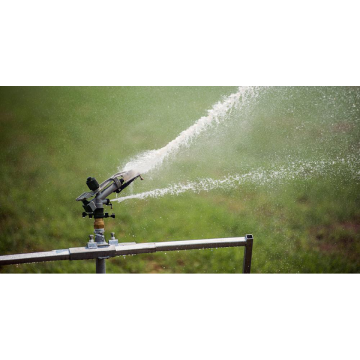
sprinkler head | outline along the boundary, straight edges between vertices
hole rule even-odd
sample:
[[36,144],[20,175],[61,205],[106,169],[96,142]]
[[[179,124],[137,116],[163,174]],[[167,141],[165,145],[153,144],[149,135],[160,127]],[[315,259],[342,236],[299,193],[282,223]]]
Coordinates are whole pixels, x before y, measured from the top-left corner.
[[85,210],[82,214],[83,217],[89,216],[91,218],[100,219],[110,217],[115,218],[115,214],[104,213],[104,205],[113,206],[107,197],[115,192],[119,193],[132,183],[135,179],[139,177],[142,179],[140,173],[134,170],[130,170],[117,173],[99,185],[98,181],[93,177],[88,177],[86,183],[90,191],[91,192],[85,192],[76,199],[78,201],[82,201],[84,210]]

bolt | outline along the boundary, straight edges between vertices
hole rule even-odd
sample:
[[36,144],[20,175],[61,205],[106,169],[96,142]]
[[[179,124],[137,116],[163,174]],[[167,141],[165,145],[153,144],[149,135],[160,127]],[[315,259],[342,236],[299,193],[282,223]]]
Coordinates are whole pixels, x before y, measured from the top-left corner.
[[94,235],[89,235],[90,242],[94,242]]
[[115,239],[115,233],[113,231],[111,234],[111,239]]

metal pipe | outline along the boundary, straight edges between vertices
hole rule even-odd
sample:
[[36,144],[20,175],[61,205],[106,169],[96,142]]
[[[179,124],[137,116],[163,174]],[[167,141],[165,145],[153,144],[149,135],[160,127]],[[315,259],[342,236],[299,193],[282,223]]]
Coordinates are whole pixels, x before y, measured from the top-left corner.
[[94,248],[82,247],[36,253],[9,255],[0,256],[0,266],[3,265],[40,262],[62,260],[76,260],[97,259],[97,269],[105,269],[105,258],[118,256],[133,255],[144,253],[153,253],[159,251],[167,251],[199,249],[234,247],[244,246],[245,248],[243,271],[249,274],[251,266],[252,247],[253,239],[252,235],[246,235],[246,237],[207,239],[162,242],[144,243],[138,243],[103,246]]
[[106,271],[106,263],[104,258],[96,258],[96,273],[104,273],[105,275]]
[[191,240],[179,241],[162,242],[152,243],[155,244],[156,251],[169,251],[182,250],[201,249],[227,247],[246,246],[246,240],[243,236],[243,238],[234,238],[212,239]]
[[6,265],[17,264],[28,263],[41,262],[61,260],[70,260],[70,249],[64,249],[60,250],[56,250],[45,252],[32,253],[18,254],[0,256],[0,265]]

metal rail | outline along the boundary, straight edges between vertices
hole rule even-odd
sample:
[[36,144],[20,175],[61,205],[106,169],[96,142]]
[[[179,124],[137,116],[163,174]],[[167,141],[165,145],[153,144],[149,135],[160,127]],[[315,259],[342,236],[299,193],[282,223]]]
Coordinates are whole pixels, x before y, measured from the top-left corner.
[[56,250],[45,252],[6,255],[0,256],[0,266],[7,265],[27,263],[34,263],[50,261],[67,260],[77,260],[96,259],[96,273],[105,273],[105,259],[112,257],[128,255],[135,255],[145,253],[152,253],[160,251],[172,251],[215,248],[232,247],[245,247],[243,267],[243,273],[250,273],[251,265],[253,238],[252,234],[244,237],[194,240],[176,241],[147,243],[126,243],[115,245],[100,246],[95,248],[82,247]]

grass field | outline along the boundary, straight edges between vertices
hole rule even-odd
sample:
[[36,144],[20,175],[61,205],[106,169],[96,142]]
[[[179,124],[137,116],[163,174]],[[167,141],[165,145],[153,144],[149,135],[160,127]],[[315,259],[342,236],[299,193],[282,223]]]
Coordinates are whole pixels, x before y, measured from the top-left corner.
[[[267,91],[250,106],[232,114],[227,124],[209,131],[157,171],[146,175],[143,182],[138,181],[124,192],[135,193],[203,177],[220,178],[224,175],[286,165],[295,160],[308,161],[352,157],[352,169],[340,164],[308,176],[291,178],[263,185],[248,183],[233,189],[218,189],[208,192],[187,192],[178,196],[167,196],[156,199],[130,200],[114,205],[115,219],[106,221],[107,235],[113,230],[120,241],[152,242],[157,241],[240,236],[250,233],[254,234],[253,273],[344,273],[360,271],[360,171],[357,160],[360,149],[360,88],[275,88]],[[92,229],[92,220],[81,218],[82,208],[75,198],[86,190],[85,179],[91,175],[102,181],[116,172],[117,168],[142,151],[161,148],[201,117],[218,101],[238,90],[230,87],[172,87],[123,87],[113,88],[61,87],[12,88],[2,87],[0,91],[0,181],[3,189],[0,194],[0,255],[84,246]],[[107,260],[107,273],[238,273],[242,271],[243,249],[224,249],[162,253],[115,258]],[[0,267],[2,273],[93,273],[96,265],[91,261],[66,261]]]

